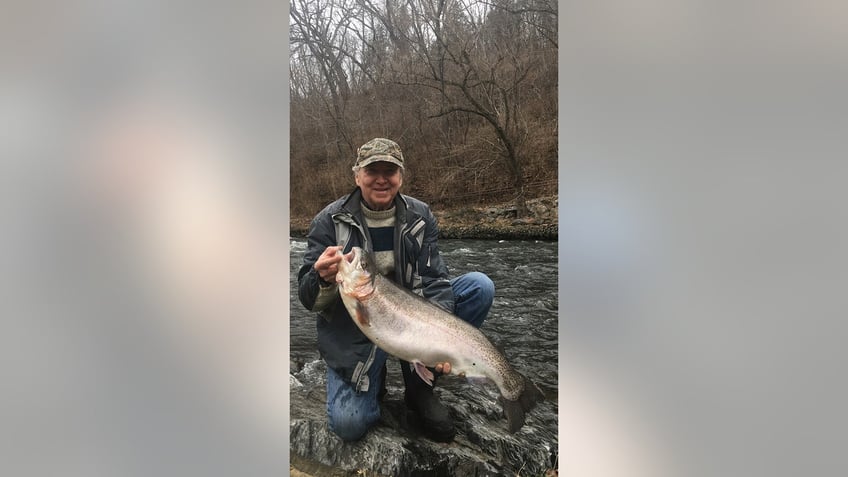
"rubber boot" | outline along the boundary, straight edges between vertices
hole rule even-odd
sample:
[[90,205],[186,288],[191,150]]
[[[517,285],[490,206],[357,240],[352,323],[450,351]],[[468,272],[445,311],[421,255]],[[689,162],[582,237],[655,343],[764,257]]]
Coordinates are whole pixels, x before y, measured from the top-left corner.
[[[438,396],[433,391],[433,387],[423,381],[414,370],[410,369],[410,362],[400,361],[405,383],[405,401],[407,408],[417,414],[421,422],[425,436],[432,440],[439,442],[449,442],[454,439],[456,431],[448,410],[439,400]],[[433,385],[436,381],[435,371],[430,369],[434,374]]]

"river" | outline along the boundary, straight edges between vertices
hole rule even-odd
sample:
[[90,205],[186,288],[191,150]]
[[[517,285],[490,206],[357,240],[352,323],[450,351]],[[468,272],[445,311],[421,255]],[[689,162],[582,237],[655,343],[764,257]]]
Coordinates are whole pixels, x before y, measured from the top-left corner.
[[[496,290],[495,299],[488,317],[481,329],[490,340],[502,349],[513,366],[541,387],[549,399],[555,400],[557,389],[557,333],[558,327],[557,242],[531,241],[456,240],[440,240],[440,250],[452,277],[471,271],[484,272],[494,281]],[[290,357],[293,363],[308,363],[318,360],[315,315],[303,308],[297,297],[296,276],[306,245],[305,239],[290,239],[291,267],[291,317],[290,326],[291,344]]]

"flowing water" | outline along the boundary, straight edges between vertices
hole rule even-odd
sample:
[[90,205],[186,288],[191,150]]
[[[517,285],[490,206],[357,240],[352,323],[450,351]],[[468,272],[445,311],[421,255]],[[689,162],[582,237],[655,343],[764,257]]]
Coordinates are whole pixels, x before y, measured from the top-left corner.
[[[558,327],[557,262],[557,244],[553,242],[530,241],[452,240],[440,240],[440,249],[452,277],[472,271],[484,272],[493,280],[496,290],[494,303],[481,330],[494,344],[502,349],[512,365],[542,388],[549,399],[555,400],[557,389],[557,331]],[[317,349],[315,314],[304,309],[297,297],[297,274],[306,246],[305,239],[291,239],[291,320],[290,325],[291,343],[290,358],[293,363],[308,364],[320,359]]]

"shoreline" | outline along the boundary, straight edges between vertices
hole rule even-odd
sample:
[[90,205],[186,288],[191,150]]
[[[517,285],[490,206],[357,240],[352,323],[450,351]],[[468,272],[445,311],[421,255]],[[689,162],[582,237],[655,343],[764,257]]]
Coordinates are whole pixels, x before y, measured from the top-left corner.
[[[542,198],[534,199],[527,202],[530,213],[527,217],[517,218],[515,208],[508,204],[502,204],[485,207],[470,207],[433,210],[438,222],[440,239],[520,240],[558,241],[557,196]],[[290,220],[290,238],[305,238],[312,217],[297,217]]]
[[[531,240],[558,241],[558,224],[552,224],[528,225],[530,224],[510,225],[468,224],[440,224],[439,239],[468,239],[491,240]],[[289,235],[292,238],[305,238],[309,226],[296,225],[292,222]]]

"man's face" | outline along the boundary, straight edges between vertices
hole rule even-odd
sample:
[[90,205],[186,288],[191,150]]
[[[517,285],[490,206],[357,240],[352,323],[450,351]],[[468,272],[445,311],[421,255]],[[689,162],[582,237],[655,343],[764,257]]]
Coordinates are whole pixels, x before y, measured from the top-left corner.
[[384,210],[390,208],[394,199],[402,184],[402,174],[398,166],[389,162],[379,161],[370,164],[357,172],[355,176],[356,184],[360,187],[364,201],[373,210]]

